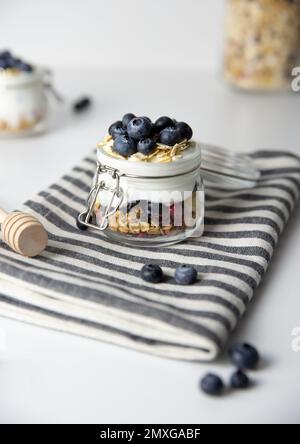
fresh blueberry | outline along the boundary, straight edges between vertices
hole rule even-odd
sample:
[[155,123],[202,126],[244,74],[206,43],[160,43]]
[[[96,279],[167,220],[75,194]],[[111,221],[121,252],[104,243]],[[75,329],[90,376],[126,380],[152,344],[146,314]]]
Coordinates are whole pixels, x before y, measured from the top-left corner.
[[233,373],[230,380],[230,384],[232,388],[236,388],[241,389],[246,388],[249,386],[250,382],[248,376],[241,370],[237,370],[237,371]]
[[16,60],[12,54],[8,51],[3,51],[0,55],[0,60],[6,62],[7,68],[11,68],[15,66],[15,62]]
[[160,266],[153,264],[148,264],[144,265],[141,271],[141,275],[142,279],[148,282],[155,283],[159,283],[163,281],[163,272]]
[[152,126],[152,122],[150,118],[146,116],[142,116],[141,118],[146,120],[150,123],[151,123]]
[[5,69],[9,68],[9,65],[5,59],[0,59],[0,69]]
[[224,385],[222,380],[219,376],[212,374],[206,374],[208,375],[204,376],[200,383],[200,386],[203,392],[207,394],[216,396],[221,394],[224,388]]
[[85,110],[91,106],[91,99],[88,97],[82,97],[73,104],[73,111],[77,113],[79,113]]
[[15,67],[19,69],[24,72],[32,72],[33,70],[33,69],[32,65],[29,64],[24,62],[21,60],[17,59],[15,62]]
[[156,132],[159,133],[163,130],[168,127],[172,127],[174,124],[173,120],[169,117],[163,116],[156,120],[155,124],[154,122],[154,127]]
[[122,135],[117,137],[114,141],[113,148],[113,150],[124,157],[128,157],[137,152],[136,141],[127,135]]
[[15,59],[12,57],[4,57],[6,58],[1,58],[0,61],[2,62],[1,67],[3,67],[5,69],[11,68],[15,67]]
[[159,136],[159,139],[161,143],[165,145],[172,146],[179,142],[183,139],[181,131],[175,127],[168,127],[161,131],[161,132]]
[[122,123],[121,121],[117,121],[110,126],[108,131],[109,133],[113,138],[114,139],[119,136],[124,135],[126,135],[126,128],[124,128]]
[[122,121],[123,127],[125,127],[126,128],[130,121],[136,117],[135,115],[131,113],[128,113],[123,116]]
[[257,350],[252,346],[246,343],[239,343],[233,345],[229,350],[229,355],[233,363],[240,369],[252,369],[256,367],[259,361],[259,354]]
[[175,128],[179,129],[181,132],[183,140],[184,139],[190,140],[191,139],[193,135],[193,131],[191,127],[188,124],[184,122],[179,122],[175,124]]
[[150,138],[146,138],[139,140],[137,147],[138,151],[143,154],[145,155],[149,155],[154,149],[156,144],[155,140],[154,140]]
[[133,138],[138,140],[144,138],[146,138],[150,136],[152,131],[152,125],[150,121],[146,118],[142,117],[136,117],[130,121],[127,127],[127,129],[129,136]]
[[12,58],[12,55],[10,51],[6,50],[5,50],[1,52],[0,55],[0,59],[8,59]]
[[195,283],[197,279],[197,273],[196,269],[191,266],[187,265],[181,265],[176,269],[175,274],[175,280],[178,284],[185,285],[190,285]]
[[159,134],[156,134],[153,129],[151,137],[155,142],[156,144],[159,140]]

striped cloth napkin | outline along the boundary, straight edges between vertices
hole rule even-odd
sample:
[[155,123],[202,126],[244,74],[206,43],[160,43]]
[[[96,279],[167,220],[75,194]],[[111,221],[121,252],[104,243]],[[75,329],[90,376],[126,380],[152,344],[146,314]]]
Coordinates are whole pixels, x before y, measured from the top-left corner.
[[[168,247],[138,249],[120,245],[106,239],[103,234],[77,231],[74,218],[83,208],[90,188],[95,166],[95,154],[91,155],[58,182],[26,203],[24,209],[38,217],[48,230],[50,240],[48,249],[39,257],[32,259],[21,258],[1,243],[0,254],[0,315],[11,318],[128,347],[161,356],[187,360],[212,360],[216,357],[244,312],[269,263],[275,246],[299,195],[300,177],[300,161],[297,156],[283,152],[260,151],[252,155],[264,178],[254,189],[232,191],[215,187],[206,190],[206,207],[205,234],[200,238],[194,238],[184,243]],[[141,281],[140,274],[141,265],[148,262],[160,264],[169,277],[164,284],[154,285]],[[182,263],[194,265],[199,272],[199,281],[193,286],[177,286],[172,277],[177,266]]]

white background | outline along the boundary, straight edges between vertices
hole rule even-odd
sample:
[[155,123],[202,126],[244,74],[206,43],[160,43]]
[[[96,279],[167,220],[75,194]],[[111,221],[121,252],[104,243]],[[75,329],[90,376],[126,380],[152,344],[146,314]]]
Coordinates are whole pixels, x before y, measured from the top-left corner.
[[115,67],[178,68],[176,67],[214,69],[219,63],[219,49],[222,24],[223,0],[73,0],[53,0],[49,1],[29,0],[0,0],[0,45],[4,44],[35,60],[48,64],[64,64],[78,66],[94,65],[98,66]]
[[[14,140],[0,140],[0,204],[9,209],[17,208],[26,199],[55,180],[84,156],[102,136],[110,123],[129,111],[154,118],[161,114],[168,114],[191,122],[198,140],[245,152],[257,148],[289,149],[299,153],[299,94],[251,95],[232,91],[222,84],[219,75],[223,1],[219,0],[151,0],[68,1],[0,0],[0,45],[14,49],[30,59],[52,66],[55,71],[57,84],[67,98],[72,99],[83,93],[91,94],[95,105],[86,115],[74,117],[62,111],[64,122],[42,137]],[[186,423],[267,422],[300,422],[299,404],[300,390],[299,380],[300,354],[291,350],[292,329],[300,325],[300,307],[299,258],[300,244],[298,207],[284,234],[269,270],[233,340],[246,340],[258,346],[264,358],[260,370],[251,374],[256,385],[247,392],[228,393],[220,400],[209,399],[198,390],[198,380],[209,369],[218,372],[227,380],[232,369],[225,356],[214,364],[191,364],[169,361],[126,350],[113,346],[0,319],[0,328],[6,337],[6,350],[0,350],[0,422]]]

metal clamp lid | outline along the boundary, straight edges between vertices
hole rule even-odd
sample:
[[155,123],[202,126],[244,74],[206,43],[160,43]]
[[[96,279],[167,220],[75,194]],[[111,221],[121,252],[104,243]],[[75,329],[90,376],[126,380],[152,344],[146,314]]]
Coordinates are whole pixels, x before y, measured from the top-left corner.
[[[120,186],[120,174],[118,170],[102,164],[98,161],[96,173],[95,182],[89,194],[87,201],[87,209],[78,216],[78,223],[83,226],[87,228],[93,228],[99,231],[103,231],[108,227],[109,218],[116,213],[122,203],[124,198],[124,194],[122,189]],[[107,191],[112,193],[108,206],[106,208],[100,225],[96,225],[91,223],[91,219],[94,209],[98,195],[102,191]],[[101,174],[109,174],[115,181],[115,186],[112,187],[107,185],[104,180],[101,180]],[[114,204],[115,198],[118,199],[115,205]]]

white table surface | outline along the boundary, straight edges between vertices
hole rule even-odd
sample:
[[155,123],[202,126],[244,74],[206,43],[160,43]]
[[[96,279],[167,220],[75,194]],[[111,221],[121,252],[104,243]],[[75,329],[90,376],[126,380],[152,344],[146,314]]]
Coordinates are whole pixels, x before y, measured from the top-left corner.
[[[300,422],[299,387],[300,353],[291,351],[292,329],[300,325],[300,292],[299,269],[300,234],[298,229],[300,212],[297,208],[283,236],[268,272],[245,318],[234,335],[234,340],[246,340],[258,346],[265,359],[261,370],[251,374],[255,381],[255,387],[248,391],[229,394],[218,400],[208,398],[198,390],[198,381],[205,372],[213,370],[228,378],[232,367],[224,357],[216,363],[194,364],[165,360],[109,345],[0,318],[0,349],[5,335],[7,348],[0,351],[0,423],[68,422],[73,423],[171,423]],[[93,110],[81,116],[67,117],[66,122],[44,136],[17,140],[0,140],[0,204],[8,209],[14,209],[29,197],[55,180],[85,155],[101,137],[110,123],[127,112],[157,117],[162,114],[191,122],[198,140],[230,147],[235,150],[245,151],[258,148],[288,149],[300,153],[299,126],[299,106],[300,94],[256,95],[237,93],[226,88],[212,75],[193,72],[116,72],[77,69],[72,71],[57,68],[57,85],[70,98],[89,93],[95,101]]]

